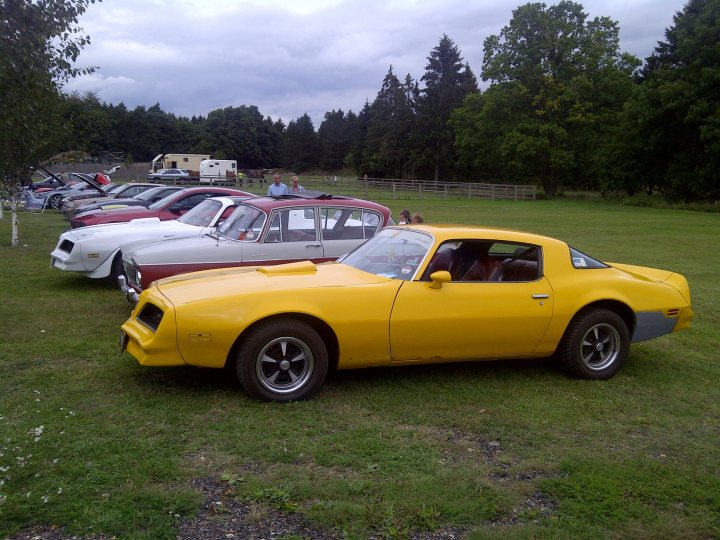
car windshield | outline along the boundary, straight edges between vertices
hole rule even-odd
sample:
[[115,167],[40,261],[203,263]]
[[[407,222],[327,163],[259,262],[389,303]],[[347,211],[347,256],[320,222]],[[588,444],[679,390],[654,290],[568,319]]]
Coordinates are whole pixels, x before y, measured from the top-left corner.
[[174,199],[178,197],[178,192],[174,192],[169,194],[161,199],[151,204],[148,208],[153,211],[158,211],[163,209],[171,199]]
[[404,229],[383,229],[372,238],[340,259],[339,262],[373,274],[394,279],[410,280],[427,254],[428,250],[433,245],[433,240],[430,235],[416,231]]
[[222,207],[223,206],[221,202],[216,200],[206,199],[190,210],[178,219],[178,221],[189,225],[201,227],[205,227],[209,225],[215,216]]
[[127,189],[126,185],[120,184],[107,184],[101,187],[101,189],[105,192],[109,194],[113,194],[118,192],[119,191]]
[[226,237],[237,240],[255,241],[259,236],[265,222],[266,216],[262,211],[255,207],[245,204],[240,204],[230,217],[219,227],[218,232]]

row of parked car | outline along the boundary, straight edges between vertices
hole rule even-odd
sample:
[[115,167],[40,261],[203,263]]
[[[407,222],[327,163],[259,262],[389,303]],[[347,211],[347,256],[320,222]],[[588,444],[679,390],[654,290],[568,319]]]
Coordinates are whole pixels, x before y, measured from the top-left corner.
[[62,234],[51,256],[53,268],[82,273],[93,278],[117,278],[127,298],[136,303],[131,315],[121,328],[120,345],[144,365],[230,368],[251,397],[284,402],[309,397],[320,389],[329,370],[498,358],[559,358],[573,375],[590,379],[609,379],[624,365],[630,344],[688,328],[693,317],[688,284],[684,276],[668,271],[599,261],[555,239],[529,233],[465,226],[395,225],[388,207],[369,201],[308,191],[277,197],[258,197],[234,189],[209,186],[180,188],[152,204],[90,210],[70,217],[72,228]]
[[[63,270],[80,272],[92,278],[126,279],[124,286],[132,299],[151,282],[162,277],[204,269],[290,262],[300,260],[322,262],[336,259],[372,236],[381,228],[393,222],[388,208],[373,202],[309,191],[282,198],[256,197],[249,193],[230,188],[208,186],[187,188],[174,187],[173,192],[148,206],[136,205],[119,208],[100,208],[75,215],[67,211],[72,228],[61,236],[51,255],[53,267]],[[153,187],[137,195],[141,202],[157,188]]]

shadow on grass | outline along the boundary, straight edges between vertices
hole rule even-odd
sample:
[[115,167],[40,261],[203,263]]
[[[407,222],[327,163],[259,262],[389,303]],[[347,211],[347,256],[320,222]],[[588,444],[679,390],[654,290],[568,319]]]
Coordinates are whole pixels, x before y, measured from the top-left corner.
[[[407,389],[437,389],[441,387],[459,388],[466,387],[475,388],[480,384],[552,384],[559,379],[569,379],[551,359],[537,360],[508,360],[463,362],[413,366],[396,366],[334,371],[328,375],[320,395],[325,396],[344,394],[350,397],[359,391],[364,394],[377,392],[384,393],[402,388]],[[123,371],[141,389],[175,393],[179,390],[199,394],[211,394],[217,392],[235,392],[244,396],[240,384],[229,370],[192,367],[152,367],[132,366]]]

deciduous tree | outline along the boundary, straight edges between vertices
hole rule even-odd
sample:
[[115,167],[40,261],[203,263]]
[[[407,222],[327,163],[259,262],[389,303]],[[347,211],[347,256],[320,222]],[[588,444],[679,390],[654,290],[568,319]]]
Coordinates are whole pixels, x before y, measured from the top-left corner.
[[603,136],[613,124],[632,88],[631,75],[639,64],[636,58],[619,52],[618,24],[606,17],[589,20],[580,4],[565,0],[549,7],[540,3],[525,4],[513,11],[513,19],[501,32],[486,39],[482,78],[493,82],[482,99],[471,100],[455,115],[454,122],[462,132],[458,136],[456,144],[464,161],[483,160],[478,154],[493,156],[504,171],[515,179],[520,176],[540,182],[548,196],[553,196],[560,186],[595,182],[597,167],[593,154],[605,140]]
[[96,0],[0,0],[0,113],[0,181],[5,192],[12,198],[12,245],[18,245],[16,222],[16,198],[20,185],[29,178],[29,167],[48,157],[54,151],[61,120],[58,84],[79,74],[92,72],[92,68],[81,69],[73,66],[79,52],[89,41],[78,26],[78,17]]

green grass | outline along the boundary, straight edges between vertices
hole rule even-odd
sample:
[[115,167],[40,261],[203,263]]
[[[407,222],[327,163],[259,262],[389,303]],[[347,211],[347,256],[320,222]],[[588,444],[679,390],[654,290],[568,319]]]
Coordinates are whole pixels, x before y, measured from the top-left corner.
[[559,237],[597,258],[671,269],[685,274],[691,285],[696,319],[691,330],[633,346],[626,368],[608,382],[574,381],[547,362],[497,362],[352,371],[332,375],[319,395],[307,402],[282,405],[253,402],[217,370],[141,368],[129,355],[117,353],[118,329],[131,309],[111,285],[49,269],[49,255],[66,223],[57,213],[20,214],[20,247],[10,248],[10,214],[0,224],[0,537],[32,525],[58,525],[69,534],[102,534],[136,538],[174,538],[178,522],[199,512],[202,496],[191,487],[192,478],[220,478],[237,499],[272,512],[302,514],[318,527],[333,528],[349,538],[406,538],[424,531],[454,530],[469,538],[708,538],[720,536],[720,367],[716,359],[720,332],[718,233],[720,221],[718,214],[636,207],[588,201],[502,202],[430,199],[392,199],[371,194],[398,214],[402,208],[423,212],[428,222],[471,223],[528,230]]

